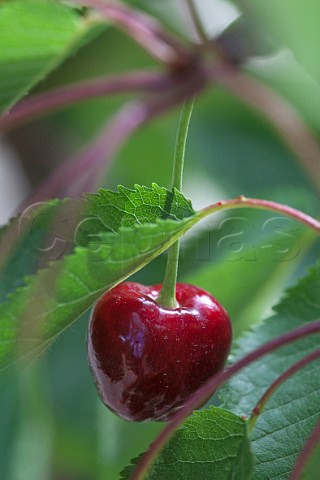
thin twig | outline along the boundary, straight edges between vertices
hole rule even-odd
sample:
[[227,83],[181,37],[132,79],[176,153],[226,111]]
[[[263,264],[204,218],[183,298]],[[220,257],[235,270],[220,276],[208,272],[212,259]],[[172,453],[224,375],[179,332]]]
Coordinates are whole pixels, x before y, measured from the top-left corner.
[[4,132],[8,131],[28,121],[51,112],[78,102],[111,94],[133,92],[160,92],[176,86],[181,82],[181,76],[177,74],[167,74],[145,70],[93,79],[83,81],[44,92],[39,94],[33,95],[23,100],[12,108],[10,112],[0,117],[0,130]]
[[320,145],[315,137],[294,108],[280,96],[257,80],[243,73],[239,72],[232,75],[223,77],[219,83],[221,84],[247,104],[253,107],[262,113],[265,117],[269,119],[285,142],[303,166],[315,188],[320,194]]
[[203,218],[218,211],[236,208],[254,208],[276,212],[289,217],[304,224],[317,232],[320,232],[320,221],[303,212],[286,205],[280,204],[279,203],[262,199],[248,198],[242,195],[240,195],[234,199],[219,201],[199,211],[198,214]]
[[75,3],[92,8],[97,9],[102,17],[115,23],[121,28],[155,58],[162,63],[175,68],[184,66],[190,62],[190,51],[180,42],[166,31],[158,21],[145,13],[118,2],[106,0],[74,0]]
[[196,31],[199,37],[200,41],[204,44],[208,43],[209,40],[206,33],[201,19],[197,9],[194,3],[194,0],[185,0]]
[[149,468],[166,443],[173,435],[175,431],[192,412],[206,401],[220,386],[237,373],[250,364],[267,354],[285,345],[309,335],[320,332],[320,320],[304,325],[266,343],[250,353],[226,369],[210,378],[187,402],[173,417],[171,421],[160,433],[147,452],[142,456],[135,469],[130,480],[143,480],[145,477]]
[[289,368],[275,380],[265,392],[256,405],[253,409],[248,422],[250,432],[253,428],[259,416],[263,410],[266,404],[271,397],[280,386],[297,372],[302,369],[310,363],[314,361],[320,357],[320,349],[318,349],[303,358],[297,362]]

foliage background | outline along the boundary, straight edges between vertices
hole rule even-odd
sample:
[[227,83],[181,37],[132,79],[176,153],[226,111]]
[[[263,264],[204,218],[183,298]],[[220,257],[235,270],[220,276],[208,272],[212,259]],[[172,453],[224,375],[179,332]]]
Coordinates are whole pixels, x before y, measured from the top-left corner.
[[[86,361],[86,331],[88,314],[61,335],[44,356],[23,371],[16,371],[13,367],[0,373],[0,478],[11,480],[116,480],[120,471],[131,459],[145,449],[161,426],[157,424],[137,424],[124,422],[105,409],[98,399]],[[319,201],[311,183],[299,162],[286,147],[267,121],[221,88],[213,87],[198,99],[192,120],[186,158],[184,194],[193,200],[195,207],[201,207],[218,200],[242,194],[284,202],[310,213],[319,212]],[[305,234],[304,228],[291,223],[287,226],[290,238],[277,233],[275,225],[267,231],[262,227],[271,214],[241,212],[241,214],[215,217],[190,234],[183,244],[179,279],[204,287],[224,303],[234,322],[236,336],[249,326],[267,316],[286,286],[291,285],[318,256],[319,244]],[[270,0],[267,7],[265,2],[239,1],[233,8],[245,10],[248,24],[263,32],[270,40],[268,51],[249,60],[244,68],[271,86],[294,105],[317,137],[320,132],[320,77],[317,46],[320,42],[320,33],[314,20],[320,16],[320,4],[311,0],[308,9],[301,0],[295,2]],[[88,101],[32,123],[9,134],[4,139],[18,154],[32,189],[72,151],[89,141],[102,123],[128,96]],[[129,187],[136,183],[149,186],[153,182],[170,188],[171,166],[178,115],[178,110],[146,126],[129,140],[101,181],[102,187],[113,188],[120,183]],[[154,61],[122,33],[110,27],[66,61],[37,86],[36,92],[69,82],[97,75],[121,72],[154,65]],[[154,13],[171,27],[189,38],[192,33],[181,3],[158,1],[151,3],[146,1],[132,2]],[[225,19],[234,12],[230,3],[219,1],[202,3],[205,18],[211,20],[208,28],[218,34],[222,27],[212,18]],[[136,275],[135,279],[145,284],[162,282],[165,258],[160,257]],[[244,227],[244,232],[233,240],[221,241],[223,234],[240,233]],[[269,241],[271,248],[263,248]]]

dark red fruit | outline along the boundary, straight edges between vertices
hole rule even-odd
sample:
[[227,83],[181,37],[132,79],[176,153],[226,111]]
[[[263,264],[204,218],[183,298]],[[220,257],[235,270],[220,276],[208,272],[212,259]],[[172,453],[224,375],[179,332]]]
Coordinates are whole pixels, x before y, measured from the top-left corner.
[[179,307],[175,309],[162,308],[156,301],[162,285],[143,286],[136,283],[128,282],[119,285],[104,295],[94,308],[89,325],[88,340],[88,354],[90,367],[101,398],[105,404],[118,415],[128,420],[139,421],[154,420],[165,421],[212,375],[223,368],[230,348],[232,333],[230,320],[224,308],[207,292],[197,287],[186,284],[177,284],[176,296]]

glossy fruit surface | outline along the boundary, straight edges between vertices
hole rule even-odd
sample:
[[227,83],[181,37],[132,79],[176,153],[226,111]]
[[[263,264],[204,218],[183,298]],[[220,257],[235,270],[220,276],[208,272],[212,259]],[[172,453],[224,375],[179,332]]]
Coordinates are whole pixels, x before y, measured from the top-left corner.
[[130,281],[117,286],[103,296],[93,310],[89,325],[87,349],[90,367],[102,401],[118,415],[128,420],[138,421],[155,420],[165,421],[213,374],[223,368],[229,351],[232,337],[231,323],[225,310],[208,292],[189,284],[177,284],[176,296],[179,307],[175,309],[162,308],[156,301],[162,285],[144,286]]

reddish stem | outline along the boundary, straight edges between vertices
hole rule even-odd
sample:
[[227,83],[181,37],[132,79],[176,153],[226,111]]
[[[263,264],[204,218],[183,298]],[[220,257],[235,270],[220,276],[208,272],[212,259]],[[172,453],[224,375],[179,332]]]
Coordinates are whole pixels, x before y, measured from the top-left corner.
[[175,68],[187,65],[190,61],[190,51],[186,48],[174,37],[167,32],[157,20],[143,12],[133,9],[126,5],[120,3],[107,0],[72,0],[78,4],[97,9],[102,16],[109,21],[113,21],[155,58],[166,65],[171,66]]
[[206,44],[210,41],[209,40],[206,33],[200,16],[197,8],[195,5],[193,0],[185,0],[191,19],[200,41],[202,44]]
[[210,378],[188,401],[174,416],[170,423],[166,426],[152,444],[147,452],[142,456],[133,473],[131,480],[140,480],[144,479],[148,469],[156,457],[160,452],[166,443],[172,436],[174,432],[193,411],[201,405],[224,383],[234,375],[253,362],[282,346],[317,332],[320,332],[320,320],[304,325],[270,341],[253,351],[223,371]]
[[271,201],[261,199],[249,198],[240,195],[234,199],[217,202],[203,209],[199,212],[201,216],[205,217],[217,211],[234,208],[254,208],[272,211],[288,216],[302,223],[320,233],[320,222],[314,218],[305,213],[288,206]]
[[59,165],[41,185],[24,201],[18,210],[21,210],[34,203],[56,197],[61,198],[65,196],[74,197],[81,195],[84,191],[84,184],[86,184],[88,176],[92,176],[94,171],[99,169],[101,176],[111,163],[114,154],[127,137],[145,121],[145,113],[139,102],[126,104],[107,124],[98,135],[94,142],[74,156],[70,160]]
[[10,112],[0,117],[0,131],[7,131],[29,120],[49,113],[60,108],[65,107],[79,101],[100,97],[108,94],[145,91],[146,92],[160,92],[176,86],[181,82],[181,76],[147,71],[146,70],[88,80],[54,89],[46,92],[34,95],[22,101],[12,108]]
[[299,480],[304,469],[312,453],[320,440],[320,423],[319,421],[305,445],[298,459],[294,469],[290,478],[290,480]]
[[297,372],[303,368],[310,363],[314,361],[320,357],[320,349],[319,349],[306,356],[297,362],[289,368],[274,381],[259,400],[256,405],[253,409],[250,417],[248,421],[250,430],[253,428],[259,415],[260,415],[265,406],[267,402],[270,398],[275,392],[283,383]]
[[246,103],[262,113],[265,117],[269,119],[290,149],[295,155],[305,169],[318,192],[320,192],[320,170],[319,166],[320,158],[320,147],[316,138],[301,118],[296,110],[285,99],[257,80],[239,72],[236,75],[223,78],[220,83],[230,91]]

